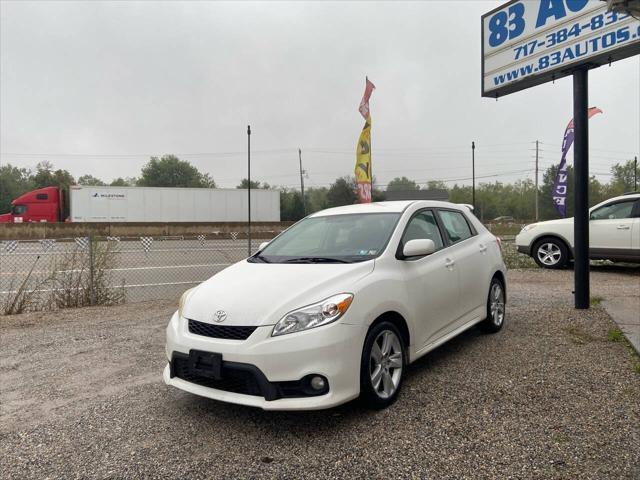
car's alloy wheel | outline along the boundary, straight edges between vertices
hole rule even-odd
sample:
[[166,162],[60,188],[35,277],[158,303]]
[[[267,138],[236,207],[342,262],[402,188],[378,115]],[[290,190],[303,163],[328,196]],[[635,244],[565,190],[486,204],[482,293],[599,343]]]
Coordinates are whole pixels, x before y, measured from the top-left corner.
[[371,328],[366,337],[362,354],[360,378],[361,398],[368,406],[375,408],[385,408],[395,401],[400,390],[403,378],[405,362],[405,349],[403,337],[398,329],[393,323],[384,321]]
[[557,244],[549,242],[547,242],[542,244],[538,247],[537,254],[538,259],[545,265],[551,267],[556,265],[560,260],[562,256],[562,252]]
[[374,341],[371,349],[369,367],[371,382],[374,390],[379,397],[383,399],[388,399],[395,393],[399,385],[402,374],[403,364],[402,356],[403,356],[401,344],[397,335],[392,330],[382,330]]
[[533,252],[533,258],[539,266],[545,268],[556,269],[564,267],[568,260],[568,252],[567,248],[562,241],[551,238],[541,239],[534,247]]
[[495,326],[500,327],[504,321],[505,307],[505,303],[504,292],[500,283],[498,282],[493,282],[491,287],[489,299],[489,311],[492,321]]
[[487,308],[486,319],[479,324],[480,328],[487,333],[495,333],[502,329],[505,321],[506,311],[506,297],[503,282],[496,277],[494,277],[491,282],[487,301]]

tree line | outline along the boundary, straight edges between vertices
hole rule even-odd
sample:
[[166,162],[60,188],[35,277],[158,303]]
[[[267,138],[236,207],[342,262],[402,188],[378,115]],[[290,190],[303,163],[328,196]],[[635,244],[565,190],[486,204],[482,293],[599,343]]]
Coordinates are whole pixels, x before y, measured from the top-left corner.
[[[6,164],[0,167],[0,213],[9,211],[11,200],[28,191],[48,186],[58,186],[64,188],[74,184],[90,186],[133,186],[215,188],[216,184],[210,174],[201,172],[187,161],[181,160],[173,154],[160,157],[152,157],[142,168],[139,177],[131,178],[118,177],[107,183],[91,175],[83,175],[75,179],[68,170],[57,169],[49,162],[40,162],[34,171]],[[522,221],[535,219],[535,185],[533,179],[523,179],[512,183],[494,182],[480,183],[476,188],[476,214],[482,221],[489,221],[499,216],[510,216]],[[304,202],[300,191],[285,187],[274,186],[255,180],[251,180],[251,188],[279,189],[281,193],[281,220],[295,221],[310,213],[327,208],[351,204],[357,201],[355,179],[351,176],[338,177],[329,187],[305,187]],[[424,190],[447,190],[450,201],[457,203],[472,203],[472,186],[456,184],[450,187],[440,180],[432,180],[422,185],[404,176],[395,178],[383,187],[374,180],[372,195],[374,201],[384,201],[387,191]],[[611,181],[604,183],[592,176],[589,185],[589,201],[590,205],[634,189],[634,162],[631,160],[611,167]],[[552,193],[557,167],[553,166],[544,171],[538,190],[540,220],[559,218],[552,201]],[[572,192],[573,182],[573,167],[568,168],[568,215],[573,216]],[[247,188],[250,182],[245,177],[236,188]],[[635,175],[640,173],[636,168]]]

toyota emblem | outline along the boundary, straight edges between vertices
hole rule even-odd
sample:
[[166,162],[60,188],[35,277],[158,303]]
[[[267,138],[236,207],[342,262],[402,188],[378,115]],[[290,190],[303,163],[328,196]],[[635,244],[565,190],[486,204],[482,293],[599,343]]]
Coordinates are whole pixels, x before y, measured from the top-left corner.
[[214,317],[214,321],[218,323],[224,322],[226,320],[227,316],[227,315],[226,311],[223,310],[219,310],[215,312]]

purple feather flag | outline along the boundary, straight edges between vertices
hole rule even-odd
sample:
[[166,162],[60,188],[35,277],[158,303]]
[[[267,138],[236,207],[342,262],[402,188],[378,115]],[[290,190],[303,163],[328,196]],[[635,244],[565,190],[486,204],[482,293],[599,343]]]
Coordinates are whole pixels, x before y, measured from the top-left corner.
[[[561,154],[561,159],[556,176],[552,194],[554,205],[557,210],[562,217],[566,217],[567,179],[568,181],[567,169],[568,167],[566,159],[567,154],[574,141],[574,121],[572,119],[567,126],[565,132],[562,145]],[[588,111],[588,119],[603,111],[596,107],[591,107]]]

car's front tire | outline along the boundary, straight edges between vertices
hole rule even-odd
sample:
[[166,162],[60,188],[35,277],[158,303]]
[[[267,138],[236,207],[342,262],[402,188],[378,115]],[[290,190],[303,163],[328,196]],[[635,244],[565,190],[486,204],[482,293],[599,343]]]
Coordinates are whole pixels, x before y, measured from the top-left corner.
[[532,255],[536,263],[542,268],[555,269],[559,269],[565,267],[569,259],[569,252],[564,242],[558,239],[548,237],[540,240],[535,244],[532,250]]
[[500,278],[494,277],[491,282],[487,302],[487,314],[486,319],[479,324],[481,330],[486,333],[496,333],[502,329],[506,315],[506,298],[504,286]]
[[388,407],[396,400],[402,384],[406,362],[404,339],[399,330],[393,323],[384,320],[370,329],[365,340],[361,361],[360,384],[360,397],[362,402],[370,408],[381,409]]

